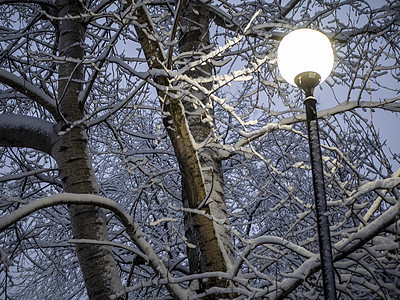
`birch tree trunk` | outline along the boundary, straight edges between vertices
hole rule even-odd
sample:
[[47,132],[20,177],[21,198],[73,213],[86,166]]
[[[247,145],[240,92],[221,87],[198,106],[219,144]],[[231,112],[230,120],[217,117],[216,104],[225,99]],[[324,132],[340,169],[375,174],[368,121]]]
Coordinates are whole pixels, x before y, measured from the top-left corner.
[[[214,151],[205,147],[198,150],[193,142],[201,143],[214,138],[212,121],[203,119],[206,113],[196,102],[212,106],[207,96],[192,89],[189,84],[185,87],[191,92],[188,97],[179,99],[170,96],[160,89],[157,91],[163,108],[169,115],[163,120],[176,154],[182,177],[182,193],[183,205],[187,208],[203,210],[206,214],[211,215],[212,219],[196,213],[186,213],[185,218],[185,229],[188,242],[194,246],[187,249],[190,268],[190,272],[194,274],[217,271],[229,271],[233,264],[234,258],[232,240],[228,229],[229,223],[223,189],[223,181],[220,163]],[[182,17],[179,19],[183,32],[179,45],[180,52],[187,52],[187,61],[196,60],[195,52],[204,52],[209,44],[209,24],[208,11],[206,5],[200,1],[183,1]],[[143,26],[134,26],[145,54],[149,67],[155,69],[164,69],[162,62],[166,62],[166,56],[160,44],[148,36],[155,32],[149,15],[144,5],[133,8],[136,21]],[[226,279],[210,278],[200,283],[199,292],[202,292],[211,287],[228,287],[230,283]],[[193,78],[211,75],[211,66],[207,64],[185,74]],[[159,75],[155,80],[158,85],[169,86],[168,78]],[[219,299],[221,295],[207,297],[208,299]],[[234,295],[224,295],[224,297],[231,297]]]
[[[83,66],[78,62],[65,61],[59,64],[58,106],[61,117],[57,124],[59,135],[59,141],[53,146],[52,153],[57,162],[60,175],[65,191],[69,193],[90,194],[98,194],[98,188],[87,146],[87,138],[85,129],[83,125],[72,125],[75,121],[80,120],[84,117],[83,106],[79,102],[79,93],[82,89],[83,73]],[[77,244],[76,248],[79,261],[84,278],[88,294],[90,299],[107,299],[112,295],[122,291],[122,285],[112,253],[111,247],[101,245]],[[83,5],[77,0],[57,0],[59,17],[65,17],[58,22],[59,30],[59,53],[60,57],[82,60],[84,55],[83,46],[85,35],[85,30],[82,20],[78,18],[70,18],[70,16],[79,16],[82,12]],[[108,241],[108,237],[104,212],[99,208],[87,205],[70,205],[69,210],[73,235],[75,239],[91,239],[103,241]]]
[[[197,151],[198,161],[198,166],[203,183],[197,187],[189,176],[182,176],[182,194],[185,208],[200,208],[217,220],[223,220],[222,224],[209,219],[197,214],[189,213],[185,214],[185,221],[186,235],[190,243],[195,244],[196,248],[188,248],[188,254],[190,265],[191,273],[198,273],[214,271],[229,271],[234,259],[232,240],[228,230],[229,224],[223,186],[223,176],[220,162],[217,153],[206,147]],[[208,9],[202,1],[186,1],[180,22],[182,27],[182,36],[179,41],[179,53],[187,53],[187,62],[197,60],[196,53],[206,54],[210,47],[209,30],[210,22]],[[196,99],[182,99],[185,109],[187,121],[189,125],[190,132],[195,142],[199,144],[206,144],[215,141],[214,123],[205,117],[213,114],[213,104],[207,95],[192,89],[190,95]],[[185,74],[193,78],[212,76],[212,67],[209,62],[198,66]],[[203,288],[208,288],[214,286],[227,286],[227,281],[216,279],[203,282]],[[212,88],[212,82],[203,85],[209,90]],[[185,170],[184,174],[191,171],[189,165],[189,170]],[[206,107],[201,109],[198,107]]]

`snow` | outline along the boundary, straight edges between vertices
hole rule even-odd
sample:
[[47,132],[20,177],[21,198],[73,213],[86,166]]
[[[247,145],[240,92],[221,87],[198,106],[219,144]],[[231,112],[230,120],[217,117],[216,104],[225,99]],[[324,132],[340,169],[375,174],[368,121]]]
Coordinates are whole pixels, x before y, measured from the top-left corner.
[[24,80],[24,79],[13,74],[1,68],[0,69],[0,80],[1,82],[10,86],[21,93],[27,96],[41,105],[51,113],[53,114],[53,116],[57,115],[56,103],[54,99],[53,99],[45,93],[39,88],[35,86],[29,82]]
[[[79,194],[63,193],[39,199],[29,203],[19,208],[11,213],[0,218],[0,231],[2,231],[16,222],[36,211],[48,207],[63,204],[87,204],[94,205],[111,210],[115,213],[117,217],[127,228],[128,233],[141,251],[142,252],[129,248],[129,249],[137,254],[145,257],[149,262],[153,269],[157,270],[161,277],[168,278],[168,282],[171,282],[171,276],[168,270],[154,251],[151,245],[144,240],[145,235],[134,222],[131,216],[126,212],[115,202],[107,198],[95,195],[85,194]],[[172,283],[168,285],[180,299],[188,299],[188,291],[184,290],[178,285]],[[71,240],[71,242],[78,243],[99,243],[99,241],[79,240]],[[111,246],[117,246],[112,243]],[[118,244],[118,247],[122,246]]]
[[[235,144],[241,146],[247,144],[253,140],[262,136],[272,131],[280,129],[283,130],[291,130],[291,125],[297,123],[306,121],[306,113],[298,114],[291,117],[284,118],[280,119],[277,123],[269,123],[257,130],[250,132],[241,132],[243,139],[239,141]],[[387,99],[383,102],[357,101],[352,101],[344,102],[334,107],[318,111],[318,118],[328,118],[337,114],[343,113],[347,111],[355,110],[357,108],[377,108],[386,109],[388,105],[400,100],[400,97],[394,97],[396,98]],[[243,125],[243,122],[240,123]]]
[[151,227],[152,226],[157,226],[161,224],[161,223],[168,222],[177,222],[180,220],[176,218],[170,218],[164,217],[166,218],[162,218],[155,220],[157,221],[153,221],[149,223]]
[[365,184],[360,186],[356,192],[350,197],[346,199],[343,200],[343,204],[341,205],[350,205],[358,198],[362,195],[374,190],[381,189],[386,189],[384,190],[392,189],[400,185],[400,178],[389,178],[385,179],[379,179]]
[[122,222],[122,223],[126,225],[132,223],[132,218],[115,202],[107,198],[95,195],[85,194],[78,194],[65,193],[54,195],[36,200],[25,205],[5,216],[0,219],[0,231],[2,231],[14,223],[34,212],[44,208],[62,204],[85,204],[96,205],[113,211]]
[[55,124],[38,118],[28,116],[12,114],[2,114],[0,117],[0,135],[2,138],[0,141],[0,145],[5,146],[19,146],[33,148],[44,152],[50,154],[52,146],[56,139],[57,138],[53,129]]

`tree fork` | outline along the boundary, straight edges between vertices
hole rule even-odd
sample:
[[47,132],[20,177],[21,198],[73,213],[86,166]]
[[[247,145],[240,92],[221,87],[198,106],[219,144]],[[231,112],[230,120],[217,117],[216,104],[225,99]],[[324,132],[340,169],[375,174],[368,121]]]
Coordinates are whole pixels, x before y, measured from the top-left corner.
[[[192,140],[197,142],[204,141],[210,134],[213,129],[211,125],[202,122],[200,116],[188,117],[187,111],[193,111],[193,106],[184,104],[184,99],[177,99],[171,97],[162,90],[158,90],[158,95],[162,100],[161,105],[169,114],[163,121],[174,148],[182,176],[182,196],[185,207],[203,210],[219,219],[224,219],[226,224],[218,224],[204,216],[190,213],[185,216],[185,230],[188,241],[197,247],[193,248],[188,247],[188,256],[191,273],[200,273],[212,271],[229,271],[234,259],[232,242],[229,232],[226,228],[229,223],[222,185],[222,174],[220,168],[220,164],[212,153],[203,149],[201,152],[195,149]],[[167,57],[158,42],[149,37],[155,30],[145,7],[136,5],[132,2],[134,15],[138,23],[146,26],[146,31],[140,26],[135,26],[138,37],[144,51],[149,67],[155,69],[164,69],[163,62],[167,62]],[[198,31],[189,32],[180,42],[180,50],[194,51],[196,47],[208,46],[209,42],[208,30],[209,22],[206,6],[199,1],[184,1],[182,14],[181,18],[188,19],[192,18],[195,23],[201,22],[202,28]],[[215,286],[228,287],[230,282],[224,279],[215,278],[201,283],[200,293]],[[211,67],[207,65],[201,69],[186,74],[193,77],[205,76],[205,72],[211,73]],[[158,85],[169,86],[168,78],[159,76],[154,79]],[[208,192],[210,192],[210,199],[200,207]],[[199,20],[192,6],[196,6],[195,11],[201,11]],[[199,101],[208,101],[203,95],[199,95]],[[221,296],[222,295],[209,295],[209,299]],[[224,297],[233,297],[233,295],[224,295]],[[214,178],[208,181],[207,177]]]

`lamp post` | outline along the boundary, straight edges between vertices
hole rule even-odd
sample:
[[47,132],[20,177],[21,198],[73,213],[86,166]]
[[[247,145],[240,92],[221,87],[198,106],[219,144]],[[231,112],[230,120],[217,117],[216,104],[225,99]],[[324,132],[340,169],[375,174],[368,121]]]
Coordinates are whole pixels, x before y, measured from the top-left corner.
[[325,299],[336,300],[336,293],[334,272],[328,216],[321,152],[320,147],[319,130],[317,118],[316,103],[317,102],[313,95],[314,88],[328,77],[332,70],[334,61],[332,47],[328,38],[323,34],[317,31],[309,29],[299,29],[290,33],[283,38],[278,48],[278,67],[283,78],[291,84],[299,87],[304,91],[306,97],[304,101],[306,112],[308,134],[312,172],[316,212],[319,243],[324,293]]

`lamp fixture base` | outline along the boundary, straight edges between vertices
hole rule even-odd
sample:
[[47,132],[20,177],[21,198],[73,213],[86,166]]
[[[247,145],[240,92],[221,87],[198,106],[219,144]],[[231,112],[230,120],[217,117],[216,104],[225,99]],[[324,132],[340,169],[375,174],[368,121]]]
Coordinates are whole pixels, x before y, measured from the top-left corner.
[[321,77],[318,73],[314,72],[304,72],[299,74],[295,77],[294,81],[298,87],[305,91],[306,95],[306,97],[313,96],[313,92],[315,87],[320,83]]

